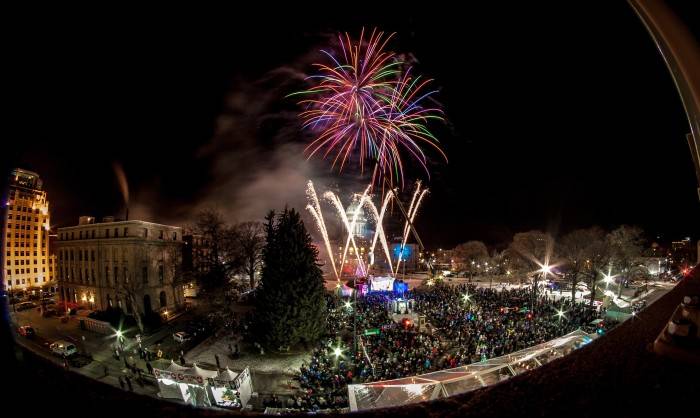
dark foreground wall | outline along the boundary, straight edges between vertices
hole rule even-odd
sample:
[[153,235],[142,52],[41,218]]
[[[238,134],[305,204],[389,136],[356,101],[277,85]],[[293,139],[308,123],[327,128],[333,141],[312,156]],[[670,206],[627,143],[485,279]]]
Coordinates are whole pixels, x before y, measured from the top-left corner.
[[[693,275],[640,314],[636,319],[628,321],[601,338],[566,357],[548,364],[528,374],[518,376],[500,384],[457,397],[395,409],[370,411],[351,415],[365,417],[393,417],[414,416],[437,417],[492,417],[501,416],[586,417],[597,416],[634,417],[663,416],[700,416],[700,369],[654,355],[648,348],[685,294],[700,294],[700,269],[696,269]],[[214,411],[198,410],[129,393],[73,373],[68,373],[48,362],[29,353],[19,352],[21,360],[16,360],[16,349],[6,337],[3,343],[3,407],[31,415],[82,416],[96,417],[115,416],[149,416],[156,417],[229,415]],[[681,415],[671,415],[672,410]]]

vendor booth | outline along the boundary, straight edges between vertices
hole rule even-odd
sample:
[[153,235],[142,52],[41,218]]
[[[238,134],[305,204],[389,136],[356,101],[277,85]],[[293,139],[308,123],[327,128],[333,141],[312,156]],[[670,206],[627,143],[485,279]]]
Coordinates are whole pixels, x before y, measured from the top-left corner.
[[195,364],[191,367],[181,366],[171,361],[167,369],[154,369],[154,374],[158,382],[159,389],[158,397],[178,400],[199,407],[206,406],[217,406],[233,408],[244,408],[250,399],[253,392],[249,369],[247,368],[239,374],[232,371],[227,368],[220,371],[205,370]]

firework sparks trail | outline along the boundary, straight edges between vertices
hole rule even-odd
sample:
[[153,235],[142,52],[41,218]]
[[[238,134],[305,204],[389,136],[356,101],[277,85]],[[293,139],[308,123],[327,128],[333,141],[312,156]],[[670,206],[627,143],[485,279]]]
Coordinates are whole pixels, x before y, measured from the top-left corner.
[[334,260],[333,253],[325,223],[322,213],[319,200],[314,188],[313,184],[310,180],[307,184],[307,196],[312,203],[309,203],[306,207],[311,213],[315,220],[318,228],[322,236],[331,264],[336,280],[339,280],[339,274],[336,268]]
[[403,260],[403,255],[408,236],[410,229],[410,225],[414,223],[415,216],[422,201],[422,200],[429,190],[424,188],[421,192],[420,183],[421,182],[417,182],[417,187],[412,198],[411,204],[408,211],[408,218],[405,223],[404,228],[404,232],[394,275],[398,274],[399,267]]
[[380,211],[378,212],[376,207],[371,200],[367,200],[366,204],[371,210],[375,220],[376,230],[372,242],[369,253],[373,260],[374,257],[374,251],[377,241],[378,237],[385,253],[386,259],[388,260],[390,271],[393,271],[391,259],[391,254],[388,245],[385,233],[383,229],[383,219],[388,205],[394,195],[393,191],[390,190],[385,197]]
[[[341,269],[345,262],[349,245],[352,244],[353,249],[358,261],[358,264],[363,273],[367,273],[362,260],[355,241],[353,232],[359,210],[354,211],[352,223],[349,221],[345,210],[338,196],[331,192],[326,192],[323,196],[327,199],[334,205],[347,231],[348,235],[341,260]],[[369,189],[369,186],[362,195],[358,207],[359,209],[362,205]]]

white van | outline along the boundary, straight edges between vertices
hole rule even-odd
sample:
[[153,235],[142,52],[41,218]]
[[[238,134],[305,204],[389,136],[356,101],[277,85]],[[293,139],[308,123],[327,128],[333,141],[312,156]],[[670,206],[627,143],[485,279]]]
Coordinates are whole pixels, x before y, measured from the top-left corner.
[[77,349],[74,344],[61,340],[52,343],[49,347],[53,354],[58,355],[64,357],[69,357],[74,354],[77,353]]

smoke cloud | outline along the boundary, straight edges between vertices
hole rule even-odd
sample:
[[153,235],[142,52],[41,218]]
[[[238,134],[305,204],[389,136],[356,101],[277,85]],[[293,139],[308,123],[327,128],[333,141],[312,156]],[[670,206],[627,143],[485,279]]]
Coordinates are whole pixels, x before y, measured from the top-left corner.
[[270,70],[260,78],[252,80],[241,78],[236,80],[226,99],[223,112],[217,119],[215,133],[211,141],[199,150],[198,157],[211,161],[211,182],[189,215],[190,220],[200,209],[211,208],[219,210],[229,222],[262,219],[271,209],[280,210],[286,205],[297,209],[309,221],[306,211],[306,182],[311,179],[322,190],[328,188],[348,190],[359,190],[366,186],[360,182],[360,176],[349,172],[339,176],[331,171],[330,164],[317,158],[307,160],[304,149],[309,139],[302,129],[298,114],[300,110],[296,98],[285,98],[288,94],[308,87],[306,73],[319,58],[320,47],[313,47],[291,64]]

